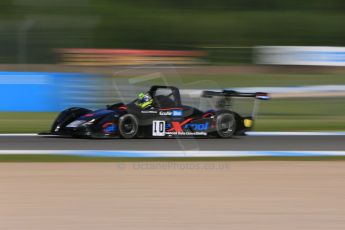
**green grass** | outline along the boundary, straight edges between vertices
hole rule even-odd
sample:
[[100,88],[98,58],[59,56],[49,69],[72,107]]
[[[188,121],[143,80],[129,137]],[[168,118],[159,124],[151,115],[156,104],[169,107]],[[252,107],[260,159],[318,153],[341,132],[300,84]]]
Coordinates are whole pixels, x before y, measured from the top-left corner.
[[316,98],[314,99],[278,99],[265,102],[261,104],[260,112],[257,121],[255,129],[259,131],[322,131],[341,130],[345,130],[345,108],[344,104],[345,100],[344,98]]
[[324,117],[309,117],[311,118],[303,117],[305,118],[294,116],[296,117],[276,117],[262,116],[257,119],[254,130],[257,131],[345,131],[345,116],[339,117],[330,116]]
[[0,133],[36,133],[44,131],[49,131],[51,125],[53,121],[57,115],[57,113],[39,113],[17,112],[19,113],[11,112],[2,112],[0,115]]

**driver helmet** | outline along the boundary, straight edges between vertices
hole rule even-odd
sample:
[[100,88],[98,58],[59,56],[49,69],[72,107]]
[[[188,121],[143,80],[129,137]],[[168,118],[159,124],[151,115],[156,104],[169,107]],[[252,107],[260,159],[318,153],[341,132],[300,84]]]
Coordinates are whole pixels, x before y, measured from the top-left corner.
[[138,104],[141,109],[144,109],[149,107],[152,106],[153,102],[153,100],[149,93],[140,93],[138,96]]

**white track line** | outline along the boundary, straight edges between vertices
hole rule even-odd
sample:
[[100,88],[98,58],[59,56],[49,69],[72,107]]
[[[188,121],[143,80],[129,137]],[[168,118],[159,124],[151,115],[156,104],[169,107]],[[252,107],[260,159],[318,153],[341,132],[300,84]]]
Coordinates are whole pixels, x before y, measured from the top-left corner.
[[[340,131],[338,132],[247,132],[246,134],[249,136],[345,136],[345,132]],[[41,136],[36,133],[0,133],[0,137],[30,137]],[[41,135],[44,136],[55,136],[53,135]]]
[[[247,132],[246,134],[249,136],[345,136],[345,132],[343,131],[330,131],[328,132]],[[38,134],[34,133],[10,133],[8,134],[0,134],[0,137],[30,137],[39,136]],[[54,136],[52,135],[41,135],[44,136]]]
[[142,158],[167,157],[165,158],[174,157],[184,158],[187,157],[256,157],[264,156],[279,157],[304,157],[327,156],[345,156],[345,151],[137,151],[115,150],[0,150],[0,155],[60,155],[71,156],[94,157],[119,157]]
[[0,133],[0,137],[16,137],[27,136],[31,137],[29,136],[38,136],[38,134],[34,133],[11,133],[5,134],[7,133],[2,133],[1,135]]
[[328,131],[330,132],[325,131],[323,132],[247,132],[246,134],[249,136],[345,136],[345,132],[343,131]]

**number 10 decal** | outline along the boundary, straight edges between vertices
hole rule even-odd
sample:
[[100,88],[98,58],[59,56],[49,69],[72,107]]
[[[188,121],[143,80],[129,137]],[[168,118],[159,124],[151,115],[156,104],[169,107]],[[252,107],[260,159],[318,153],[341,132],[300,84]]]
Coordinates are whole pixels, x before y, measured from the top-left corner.
[[152,130],[152,135],[155,136],[165,136],[165,121],[153,121]]

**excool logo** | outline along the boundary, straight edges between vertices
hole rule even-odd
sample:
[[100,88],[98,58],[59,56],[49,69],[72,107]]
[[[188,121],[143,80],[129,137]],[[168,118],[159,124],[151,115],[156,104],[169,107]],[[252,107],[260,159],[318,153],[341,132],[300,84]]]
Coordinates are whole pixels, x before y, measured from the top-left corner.
[[166,124],[167,131],[170,132],[182,132],[186,129],[190,129],[194,131],[204,131],[208,130],[209,126],[209,124],[208,122],[204,123],[195,123],[187,124],[193,119],[189,118],[182,122],[173,121],[171,124]]

